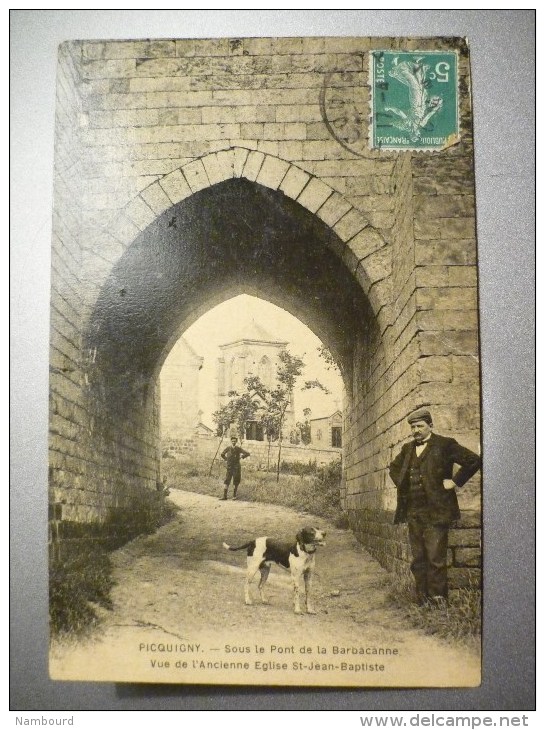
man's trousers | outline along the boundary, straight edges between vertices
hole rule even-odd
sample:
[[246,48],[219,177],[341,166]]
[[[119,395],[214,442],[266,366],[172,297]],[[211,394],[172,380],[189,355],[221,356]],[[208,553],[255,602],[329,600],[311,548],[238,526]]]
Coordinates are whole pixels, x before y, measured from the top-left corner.
[[429,597],[442,597],[446,599],[448,595],[447,564],[447,553],[449,524],[430,524],[428,516],[419,513],[409,514],[408,518],[409,538],[412,555],[411,570],[415,579],[417,596],[421,601]]
[[241,479],[241,468],[239,464],[235,466],[227,468],[226,476],[224,482],[225,486],[228,487],[233,479],[234,490],[236,490],[240,483]]

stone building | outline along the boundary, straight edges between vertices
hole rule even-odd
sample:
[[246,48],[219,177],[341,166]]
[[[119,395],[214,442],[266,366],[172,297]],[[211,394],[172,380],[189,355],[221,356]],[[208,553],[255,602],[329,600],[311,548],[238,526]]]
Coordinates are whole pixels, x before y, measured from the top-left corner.
[[310,419],[311,441],[312,446],[318,448],[342,448],[342,412],[339,409],[329,416],[318,418]]
[[161,426],[161,434],[163,439],[178,438],[192,435],[199,425],[201,413],[199,409],[199,373],[203,363],[203,358],[197,355],[182,336],[174,346],[165,361],[160,374]]
[[[280,351],[286,348],[288,342],[274,337],[261,325],[252,320],[244,326],[225,343],[219,346],[223,355],[218,359],[217,376],[217,390],[218,407],[224,405],[229,399],[228,392],[235,391],[241,393],[245,391],[244,379],[253,375],[258,376],[267,388],[274,388],[275,384]],[[258,421],[252,421],[247,424],[246,439],[260,441],[264,440],[263,428]],[[289,435],[295,426],[294,404],[292,396],[291,403],[286,412],[284,423],[284,433]]]
[[[407,437],[406,414],[421,404],[431,408],[437,430],[478,451],[480,442],[480,401],[474,187],[469,52],[464,39],[411,38],[401,41],[406,52],[449,50],[458,56],[459,141],[437,152],[372,149],[368,145],[371,93],[368,64],[373,51],[401,47],[398,38],[317,37],[309,38],[235,38],[65,42],[60,48],[57,86],[50,355],[50,512],[58,524],[90,526],[106,521],[112,509],[130,511],[135,500],[152,494],[161,475],[158,373],[174,341],[206,311],[239,293],[254,294],[281,306],[305,323],[330,350],[341,370],[345,388],[342,503],[358,539],[390,569],[406,570],[408,550],[404,533],[390,525],[396,496],[386,468]],[[452,576],[479,571],[479,519],[452,546]]]

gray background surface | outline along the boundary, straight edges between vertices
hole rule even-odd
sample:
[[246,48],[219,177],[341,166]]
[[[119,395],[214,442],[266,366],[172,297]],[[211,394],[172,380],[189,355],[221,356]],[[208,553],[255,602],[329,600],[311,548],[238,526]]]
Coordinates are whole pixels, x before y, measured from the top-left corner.
[[[11,710],[357,710],[532,710],[535,696],[534,429],[534,251],[535,14],[533,10],[404,10],[388,11],[366,10],[222,10],[117,10],[11,10],[11,698]],[[476,162],[483,393],[485,572],[483,686],[472,690],[329,690],[127,685],[51,682],[47,674],[47,442],[49,275],[54,131],[56,52],[59,42],[70,39],[103,39],[314,35],[444,35],[467,36],[470,45],[473,85]]]

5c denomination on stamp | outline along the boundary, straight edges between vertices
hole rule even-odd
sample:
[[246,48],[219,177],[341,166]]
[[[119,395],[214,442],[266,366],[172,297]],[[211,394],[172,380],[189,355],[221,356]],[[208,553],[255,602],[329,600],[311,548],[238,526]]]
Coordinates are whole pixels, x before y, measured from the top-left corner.
[[409,52],[380,50],[371,52],[370,59],[371,111],[369,138],[370,148],[397,150],[441,150],[460,141],[458,89],[458,57],[456,51],[421,51]]

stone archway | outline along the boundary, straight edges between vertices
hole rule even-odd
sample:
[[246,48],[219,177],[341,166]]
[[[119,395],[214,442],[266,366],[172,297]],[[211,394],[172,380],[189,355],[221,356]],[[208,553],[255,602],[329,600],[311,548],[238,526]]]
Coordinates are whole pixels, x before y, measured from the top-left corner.
[[[65,480],[63,469],[52,469],[52,489],[64,515],[74,515],[76,522],[104,521],[115,510],[130,510],[136,494],[154,492],[160,473],[158,374],[168,353],[180,334],[208,309],[239,293],[253,294],[285,308],[313,330],[332,352],[342,371],[346,396],[342,501],[360,538],[382,562],[390,563],[398,550],[388,536],[388,512],[394,507],[395,493],[387,477],[387,466],[401,434],[404,415],[422,395],[419,370],[420,350],[411,329],[394,320],[395,305],[391,293],[395,270],[392,247],[339,193],[302,169],[278,158],[242,148],[232,148],[197,159],[156,181],[131,201],[109,227],[94,238],[88,263],[90,280],[82,324],[83,382],[81,400],[86,426],[79,433],[78,456],[72,457],[79,485],[77,493]],[[110,265],[94,270],[97,251],[102,260],[113,259]]]
[[[154,381],[162,360],[183,329],[214,305],[242,291],[265,296],[295,314],[325,341],[342,364],[349,401],[344,424],[345,470],[343,501],[358,536],[385,563],[403,559],[402,538],[385,530],[395,498],[386,467],[406,436],[405,416],[420,403],[432,406],[438,431],[456,436],[475,450],[479,442],[479,393],[474,202],[469,94],[461,88],[461,142],[438,154],[368,149],[365,144],[369,81],[363,58],[373,46],[372,39],[264,39],[68,42],[61,47],[59,69],[51,324],[50,497],[52,521],[62,525],[95,525],[139,490],[154,490],[159,458],[155,425],[159,417]],[[341,145],[326,117],[321,90],[338,88],[344,111],[360,106],[357,147]],[[233,267],[235,240],[243,241],[243,271]],[[460,54],[461,81],[468,77],[467,55]],[[269,236],[269,229],[297,237],[291,248],[285,236]],[[228,265],[223,278],[216,262],[223,256]],[[211,212],[207,222],[198,217],[204,206]],[[183,257],[174,241],[188,247]],[[241,195],[245,206],[231,202]]]
[[[102,494],[110,490],[110,499],[116,503],[129,502],[135,490],[152,488],[158,477],[158,405],[155,384],[162,363],[179,334],[211,306],[238,293],[252,293],[285,308],[310,327],[330,348],[341,368],[347,396],[347,414],[353,415],[361,369],[354,375],[356,351],[365,362],[364,368],[371,373],[381,340],[378,318],[359,280],[346,264],[346,258],[356,256],[335,230],[307,208],[283,193],[242,176],[233,177],[198,190],[164,210],[140,232],[114,265],[95,302],[85,337],[85,350],[93,355],[87,371],[88,387],[87,409],[94,414],[93,440],[101,442],[100,453],[108,453],[117,477],[108,481],[118,486],[114,489],[103,483]],[[376,242],[379,237],[363,220],[351,214],[353,239],[366,229],[369,240]],[[116,447],[117,441],[131,442],[135,431],[142,450]],[[142,198],[129,206],[126,216],[142,210]],[[323,204],[334,192],[322,190]],[[352,453],[347,451],[345,462],[348,469]]]

